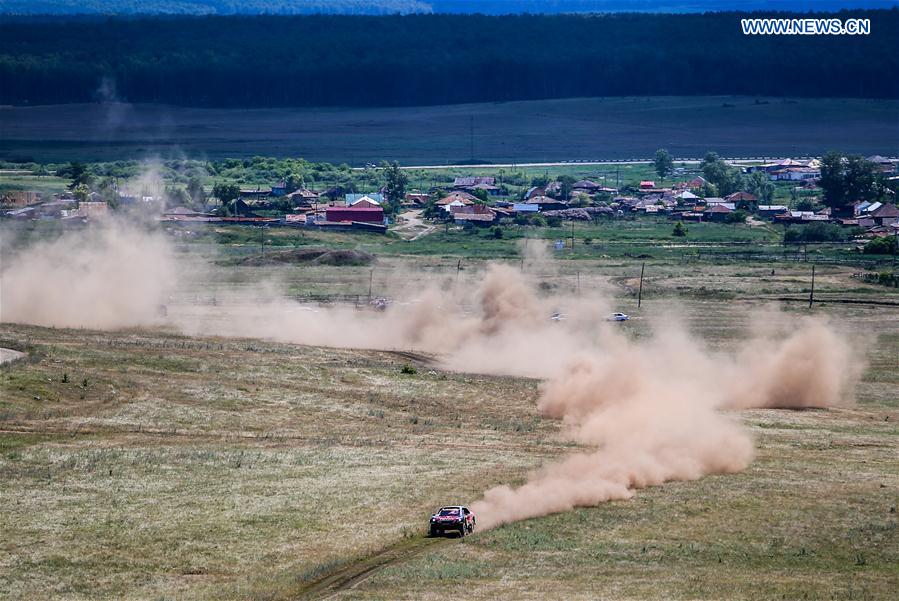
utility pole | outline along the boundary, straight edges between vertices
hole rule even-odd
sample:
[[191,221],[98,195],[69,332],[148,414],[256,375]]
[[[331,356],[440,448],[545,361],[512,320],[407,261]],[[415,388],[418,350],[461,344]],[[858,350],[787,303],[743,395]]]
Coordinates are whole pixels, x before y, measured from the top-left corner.
[[572,253],[574,250],[575,243],[574,230],[574,223],[572,220],[571,229],[571,247]]
[[373,274],[373,270],[374,269],[370,270],[370,277],[368,295],[368,299],[370,305],[372,298],[372,292]]
[[264,262],[264,252],[265,254],[264,245],[264,224],[261,224],[260,227],[261,237],[260,241],[261,247],[261,252],[263,260]]
[[580,274],[579,269],[576,273],[577,279],[576,292],[579,297],[580,294]]
[[644,275],[645,267],[645,262],[643,262],[641,266],[641,272],[639,285],[638,296],[638,308],[640,308],[642,300],[642,292]]
[[811,309],[813,304],[814,298],[815,273],[815,263],[812,266],[812,272],[811,287],[809,299],[809,309]]

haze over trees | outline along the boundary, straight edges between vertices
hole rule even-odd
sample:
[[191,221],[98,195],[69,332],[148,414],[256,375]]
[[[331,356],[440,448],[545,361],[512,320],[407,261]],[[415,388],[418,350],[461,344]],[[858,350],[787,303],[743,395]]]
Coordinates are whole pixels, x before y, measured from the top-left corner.
[[[0,103],[33,105],[114,100],[194,106],[251,107],[274,106],[398,106],[596,96],[647,95],[745,95],[880,98],[899,98],[899,80],[884,75],[899,72],[895,33],[899,28],[899,10],[863,10],[839,15],[871,18],[872,33],[864,36],[744,36],[739,28],[740,13],[693,14],[517,15],[498,17],[479,15],[337,16],[264,16],[132,18],[5,18],[0,25]],[[790,65],[801,65],[801,78],[793,68],[782,68],[786,56]]]

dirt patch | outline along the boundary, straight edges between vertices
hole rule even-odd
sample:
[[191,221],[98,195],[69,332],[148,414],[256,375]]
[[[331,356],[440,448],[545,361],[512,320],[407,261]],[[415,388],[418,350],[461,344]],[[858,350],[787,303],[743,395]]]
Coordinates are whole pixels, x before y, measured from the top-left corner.
[[301,248],[286,250],[272,251],[245,258],[239,262],[244,265],[270,265],[300,263],[308,263],[339,266],[355,266],[368,265],[375,261],[375,256],[363,251],[353,250],[318,248]]
[[27,354],[16,350],[5,348],[0,348],[0,364],[12,362],[25,357]]

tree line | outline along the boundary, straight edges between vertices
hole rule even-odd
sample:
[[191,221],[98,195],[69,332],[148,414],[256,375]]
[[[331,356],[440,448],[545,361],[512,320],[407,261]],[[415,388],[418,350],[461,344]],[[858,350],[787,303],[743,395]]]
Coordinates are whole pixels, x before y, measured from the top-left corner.
[[738,95],[899,98],[899,53],[895,53],[895,31],[899,30],[899,9],[842,12],[839,16],[868,17],[872,22],[871,36],[743,36],[739,24],[742,13],[687,14],[541,15],[484,16],[474,15],[148,17],[95,19],[43,19],[6,17],[0,24],[0,104],[82,103],[105,98],[193,106],[240,107],[289,106],[391,106],[617,95]]

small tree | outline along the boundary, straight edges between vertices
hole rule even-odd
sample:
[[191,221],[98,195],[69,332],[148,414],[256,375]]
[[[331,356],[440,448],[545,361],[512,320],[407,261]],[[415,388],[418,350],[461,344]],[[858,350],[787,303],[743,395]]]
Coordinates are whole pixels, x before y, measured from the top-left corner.
[[685,227],[682,222],[677,222],[674,227],[673,232],[672,230],[672,235],[676,237],[683,237],[687,236],[688,232],[688,228]]
[[655,152],[654,163],[655,170],[662,181],[673,171],[673,162],[669,152],[665,149],[660,148]]
[[196,174],[189,179],[187,187],[187,192],[190,198],[191,203],[196,207],[204,207],[206,199],[202,181]]
[[766,174],[760,171],[755,171],[744,178],[744,186],[747,192],[756,196],[761,204],[770,204],[773,198],[775,187]]
[[495,226],[492,230],[492,234],[493,238],[498,239],[502,239],[503,237],[503,231],[501,227],[497,226]]
[[240,190],[238,184],[228,183],[216,183],[213,188],[212,192],[213,196],[219,200],[224,208],[228,206],[240,197]]
[[897,243],[896,236],[888,236],[884,237],[878,237],[871,240],[864,245],[863,252],[866,254],[891,255],[897,253]]
[[381,164],[384,170],[385,180],[385,191],[389,205],[390,212],[396,212],[399,208],[406,194],[406,186],[408,182],[408,176],[401,168],[398,162],[389,163],[385,162]]
[[569,175],[561,175],[556,178],[560,186],[559,190],[560,196],[563,200],[568,200],[570,197],[572,191],[573,185],[576,181],[574,177]]
[[71,180],[70,184],[68,186],[69,189],[74,191],[78,186],[84,186],[88,188],[93,184],[93,176],[88,169],[88,167],[82,163],[76,161],[71,163],[64,173],[67,172]]

